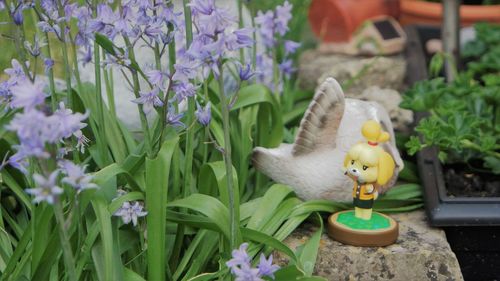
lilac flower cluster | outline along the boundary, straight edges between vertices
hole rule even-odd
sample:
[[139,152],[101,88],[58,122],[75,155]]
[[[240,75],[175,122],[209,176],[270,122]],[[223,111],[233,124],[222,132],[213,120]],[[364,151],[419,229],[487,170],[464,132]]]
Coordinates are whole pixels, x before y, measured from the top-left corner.
[[[48,145],[56,146],[75,135],[78,142],[72,149],[77,149],[81,151],[88,140],[81,131],[86,125],[83,121],[88,117],[88,113],[75,113],[70,109],[66,108],[64,103],[60,102],[57,108],[52,113],[45,105],[46,96],[45,92],[46,84],[36,79],[32,82],[24,71],[21,63],[14,59],[11,67],[4,71],[10,78],[0,83],[0,100],[7,109],[13,109],[17,111],[10,123],[6,126],[7,130],[15,132],[20,143],[12,147],[17,151],[2,165],[8,164],[27,174],[28,159],[38,159],[63,158],[59,155],[55,155],[53,150],[48,149]],[[54,203],[56,197],[64,191],[57,184],[58,175],[63,174],[62,182],[71,186],[79,192],[86,189],[98,187],[92,182],[92,177],[84,172],[85,167],[81,167],[67,160],[59,159],[59,168],[46,177],[40,174],[34,174],[33,177],[36,188],[27,189],[27,192],[35,196],[34,202],[46,201],[50,204]],[[26,61],[26,69],[29,69],[29,65]]]
[[286,0],[283,5],[278,5],[274,11],[271,10],[266,12],[258,11],[255,21],[258,27],[258,31],[262,39],[262,41],[266,49],[258,53],[257,58],[257,81],[266,85],[271,89],[276,89],[273,64],[277,58],[275,50],[283,46],[283,55],[278,67],[282,74],[277,81],[279,83],[278,88],[281,93],[283,85],[283,74],[287,79],[294,71],[293,62],[289,56],[295,53],[300,46],[299,43],[289,40],[281,40],[289,30],[288,24],[293,15],[291,13],[293,6]]
[[274,279],[274,274],[280,267],[272,264],[272,256],[271,254],[267,260],[263,253],[261,254],[259,263],[256,268],[251,268],[251,260],[247,252],[248,243],[242,243],[239,248],[232,251],[232,259],[225,263],[231,269],[231,273],[235,275],[237,281],[263,281],[262,277],[266,276]]

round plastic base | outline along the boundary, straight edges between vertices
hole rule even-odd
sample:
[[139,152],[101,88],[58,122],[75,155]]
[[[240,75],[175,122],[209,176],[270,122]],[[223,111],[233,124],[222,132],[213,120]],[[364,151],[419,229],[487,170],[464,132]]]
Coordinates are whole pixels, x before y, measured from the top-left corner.
[[377,212],[373,212],[371,220],[364,220],[355,217],[353,210],[334,213],[328,219],[328,233],[333,239],[342,243],[355,246],[376,247],[387,246],[392,244],[397,240],[399,232],[397,222],[388,216]]

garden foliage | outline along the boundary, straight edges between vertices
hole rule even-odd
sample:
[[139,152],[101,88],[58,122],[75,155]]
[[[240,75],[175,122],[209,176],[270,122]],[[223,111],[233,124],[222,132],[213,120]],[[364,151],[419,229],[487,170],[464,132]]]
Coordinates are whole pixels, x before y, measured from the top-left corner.
[[[430,73],[434,78],[418,82],[405,93],[401,107],[431,114],[419,121],[415,130],[422,135],[420,139],[414,136],[406,145],[411,155],[425,147],[436,145],[439,149],[439,157],[442,162],[449,163],[467,163],[472,169],[487,170],[500,175],[500,44],[500,26],[482,23],[475,26],[477,38],[466,45],[464,49],[464,56],[470,60],[466,70],[454,74],[456,79],[448,83],[441,77],[437,77],[447,56],[443,54],[438,54],[433,57],[430,64]],[[480,165],[474,165],[475,160],[480,160]]]
[[[0,172],[0,280],[228,280],[234,277],[238,280],[319,280],[312,276],[322,230],[321,219],[317,233],[297,252],[281,242],[308,217],[318,218],[318,212],[330,212],[351,207],[345,203],[321,201],[301,202],[286,185],[275,184],[251,167],[250,158],[254,146],[272,147],[282,143],[284,136],[293,137],[293,129],[311,94],[293,90],[293,55],[301,45],[287,39],[293,6],[287,1],[267,11],[256,11],[250,24],[243,21],[241,15],[243,1],[238,1],[240,17],[210,0],[183,1],[182,7],[174,7],[171,1],[132,0],[124,1],[76,1],[50,0],[34,1],[0,0],[0,13],[10,27],[11,34],[6,35],[16,47],[16,57],[4,71],[7,77],[0,85],[0,154],[2,161]],[[114,85],[120,75],[136,98],[129,102],[137,104],[141,127],[140,132],[131,131],[117,116]],[[377,205],[378,209],[396,212],[410,210],[422,206],[419,185],[409,184],[393,190]],[[269,256],[274,249],[289,257],[289,265],[279,269]],[[80,76],[81,66],[87,64],[94,65],[95,81],[83,81]],[[135,59],[138,51],[149,52],[156,60],[152,66]],[[58,87],[54,70],[60,70],[64,86]]]

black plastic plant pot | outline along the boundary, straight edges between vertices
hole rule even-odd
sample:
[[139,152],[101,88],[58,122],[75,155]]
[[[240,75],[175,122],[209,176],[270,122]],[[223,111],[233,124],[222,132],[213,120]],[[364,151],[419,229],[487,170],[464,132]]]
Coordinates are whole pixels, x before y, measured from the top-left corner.
[[[425,205],[429,223],[434,226],[491,226],[496,225],[500,226],[500,197],[451,197],[447,195],[446,186],[443,174],[443,168],[437,156],[437,148],[426,148],[417,154],[418,167],[420,176],[424,190],[425,201]],[[406,51],[407,67],[407,84],[411,85],[416,82],[422,80],[427,79],[427,69],[426,56],[423,50],[425,41],[422,40],[430,40],[428,31],[426,36],[422,36],[423,30],[425,34],[426,29],[413,26],[405,28],[408,38]],[[415,119],[416,123],[426,115],[422,113],[416,113]]]
[[417,157],[419,172],[424,190],[425,198],[425,205],[430,224],[434,226],[479,226],[500,225],[500,197],[448,197],[441,164],[438,158],[436,149],[425,149],[418,153]]

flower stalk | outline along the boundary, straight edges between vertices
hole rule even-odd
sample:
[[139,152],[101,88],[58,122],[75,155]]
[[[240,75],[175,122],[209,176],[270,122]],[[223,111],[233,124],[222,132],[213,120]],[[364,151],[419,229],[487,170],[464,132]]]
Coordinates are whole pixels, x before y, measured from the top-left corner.
[[60,238],[61,238],[61,247],[62,247],[65,266],[67,271],[69,280],[72,281],[77,281],[77,277],[75,267],[75,262],[70,243],[65,223],[66,225],[65,221],[61,202],[58,197],[54,205],[54,212],[58,226]]

